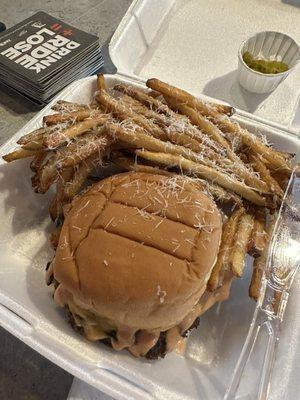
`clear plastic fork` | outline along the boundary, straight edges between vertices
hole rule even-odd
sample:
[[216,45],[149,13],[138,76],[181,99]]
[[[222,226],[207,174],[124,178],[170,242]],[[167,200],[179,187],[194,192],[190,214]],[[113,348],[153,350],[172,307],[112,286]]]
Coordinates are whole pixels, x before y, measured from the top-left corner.
[[275,358],[276,349],[280,334],[280,329],[288,300],[291,286],[300,264],[300,168],[296,167],[293,171],[276,221],[270,245],[265,274],[262,280],[261,291],[247,337],[238,360],[230,383],[224,396],[224,400],[231,400],[235,399],[247,365],[251,355],[255,351],[261,331],[266,333],[268,337],[264,354],[262,368],[260,372],[260,379],[255,400],[267,400],[270,383],[270,379]]

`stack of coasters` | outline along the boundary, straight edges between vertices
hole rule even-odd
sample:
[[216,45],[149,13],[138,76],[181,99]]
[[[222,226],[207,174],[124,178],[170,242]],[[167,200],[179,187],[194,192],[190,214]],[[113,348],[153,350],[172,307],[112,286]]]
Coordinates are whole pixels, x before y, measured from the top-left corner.
[[58,92],[64,87],[73,81],[97,73],[104,64],[100,49],[98,37],[75,28],[43,12],[38,13],[0,34],[0,82],[39,105],[44,105]]

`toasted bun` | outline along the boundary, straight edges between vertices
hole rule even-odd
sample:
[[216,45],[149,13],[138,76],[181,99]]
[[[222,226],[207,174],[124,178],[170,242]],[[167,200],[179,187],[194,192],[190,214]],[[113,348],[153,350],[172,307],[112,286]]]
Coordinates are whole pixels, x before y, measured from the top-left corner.
[[112,176],[94,185],[83,195],[75,200],[65,219],[53,265],[54,277],[77,305],[102,317],[117,330],[126,327],[134,330],[165,331],[180,323],[191,310],[203,293],[218,253],[222,227],[221,217],[213,200],[191,184],[188,179],[132,172]]

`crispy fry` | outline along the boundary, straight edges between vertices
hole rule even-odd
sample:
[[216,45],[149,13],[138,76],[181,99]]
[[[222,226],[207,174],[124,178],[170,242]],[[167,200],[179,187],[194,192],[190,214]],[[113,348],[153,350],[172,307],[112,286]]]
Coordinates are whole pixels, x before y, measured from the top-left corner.
[[170,120],[164,115],[156,112],[148,108],[137,100],[132,97],[131,97],[126,94],[124,94],[121,99],[122,104],[126,104],[133,111],[138,114],[142,115],[147,118],[151,120],[156,123],[159,127],[164,128],[170,124]]
[[285,173],[283,173],[279,171],[273,171],[275,170],[271,171],[271,175],[276,181],[283,191],[285,191],[286,188],[289,180],[289,176]]
[[[199,185],[203,188],[217,201],[226,203],[228,202],[232,202],[239,206],[242,206],[242,199],[234,193],[230,191],[226,190],[219,186],[215,184],[210,183],[202,179],[198,178],[189,178],[193,184]],[[117,156],[112,155],[112,160],[115,164],[128,171],[145,172],[164,175],[174,175],[174,173],[168,171],[160,168],[135,162],[133,158],[123,156],[122,154],[118,154]]]
[[265,268],[266,260],[263,256],[257,257],[259,258],[254,259],[253,266],[253,271],[249,288],[249,297],[256,301],[257,301],[258,297],[259,297],[260,291],[261,282]]
[[244,269],[245,259],[245,255],[246,257],[248,243],[250,238],[253,227],[254,222],[253,217],[249,214],[244,214],[240,219],[238,224],[238,228],[236,232],[235,239],[235,243],[231,251],[229,263],[233,273],[235,275],[238,277],[241,277]]
[[251,281],[249,288],[249,295],[253,300],[257,301],[260,293],[261,280],[263,276],[266,266],[270,242],[272,234],[275,224],[275,218],[269,224],[266,230],[266,240],[264,248],[262,252],[261,256],[255,259],[253,265],[253,271]]
[[134,148],[145,148],[152,151],[163,152],[180,155],[184,155],[188,159],[190,159],[196,162],[205,162],[202,157],[198,155],[194,152],[182,146],[171,144],[173,143],[162,141],[145,133],[141,128],[137,127],[130,130],[127,130],[117,124],[108,122],[106,125],[107,130],[112,136],[117,138],[121,141],[128,144]]
[[72,126],[64,130],[59,129],[46,137],[44,141],[44,146],[49,149],[53,149],[59,146],[65,142],[88,131],[88,130],[95,129],[97,126],[105,124],[109,116],[99,113],[98,115],[90,119],[87,119]]
[[264,248],[265,248],[267,240],[267,234],[265,231],[265,221],[260,219],[255,218],[254,223],[253,229],[251,237],[251,243],[250,247],[251,251],[251,254],[255,256],[261,255]]
[[215,116],[221,113],[232,115],[233,110],[231,106],[222,105],[214,103],[204,102],[196,98],[189,93],[183,90],[173,86],[154,78],[155,79],[148,79],[146,85],[153,90],[155,90],[163,94],[164,96],[171,97],[177,102],[179,102],[199,111],[207,117]]
[[82,110],[90,109],[90,105],[79,104],[70,102],[64,100],[60,100],[52,106],[51,109],[55,111],[72,112]]
[[47,133],[49,129],[45,128],[40,128],[36,130],[34,130],[34,131],[24,135],[20,138],[18,139],[17,143],[21,145],[25,145],[32,142],[37,141],[39,141],[43,139],[43,135]]
[[116,156],[118,157],[112,157],[112,161],[118,166],[128,171],[143,172],[156,174],[163,175],[173,175],[172,173],[166,170],[164,170],[158,167],[155,167],[138,163],[134,161],[134,159],[120,155]]
[[[141,98],[144,99],[145,94],[136,91],[123,85],[116,85],[115,88],[123,93],[128,93],[132,95],[132,97],[126,94],[122,97],[122,101],[126,103],[136,112],[152,120],[157,124],[164,129],[167,137],[172,143],[184,146],[196,152],[205,152],[206,157],[221,161],[219,162],[227,165],[229,167],[233,167],[231,162],[219,154],[222,149],[218,149],[218,153],[215,153],[214,144],[207,141],[207,137],[203,137],[204,135],[186,121],[186,126],[184,130],[179,126],[174,126],[174,122],[181,125],[184,120],[177,114],[169,110],[168,115],[164,115],[147,108],[142,100],[141,104],[137,99]],[[247,176],[247,171],[245,173]]]
[[[49,211],[50,217],[52,221],[55,221],[57,217],[57,210],[58,206],[57,197],[58,197],[56,192],[52,199],[49,206]],[[50,240],[50,241],[53,246],[52,239],[52,235],[51,233]],[[54,245],[53,247],[55,248]]]
[[223,226],[222,237],[218,257],[208,282],[208,288],[211,292],[215,290],[222,285],[222,278],[223,276],[222,271],[225,272],[228,268],[230,250],[234,239],[239,219],[245,212],[244,208],[239,208],[241,209],[236,210],[224,224]]
[[69,167],[64,169],[58,174],[58,177],[56,185],[56,195],[54,200],[53,198],[53,202],[55,202],[55,209],[54,207],[54,203],[52,209],[51,208],[49,209],[51,218],[55,220],[63,215],[63,207],[66,201],[65,196],[65,188],[68,182],[73,178],[74,174],[74,169],[73,167]]
[[149,90],[151,91],[148,91],[148,95],[154,98],[157,98],[161,96],[161,93],[158,92],[153,90]]
[[76,165],[91,156],[94,158],[99,158],[105,155],[109,149],[113,139],[110,137],[97,137],[97,134],[90,133],[82,137],[76,142],[70,144],[70,145],[57,150],[47,161],[33,180],[33,186],[38,193],[45,193],[56,180],[59,170],[67,167]]
[[2,157],[7,163],[20,159],[25,158],[32,157],[37,154],[35,150],[29,150],[23,149],[21,148],[5,155]]
[[270,167],[284,171],[286,173],[290,174],[291,170],[290,162],[274,149],[266,145],[257,137],[229,119],[228,117],[220,118],[218,117],[213,119],[213,121],[226,135],[230,135],[232,139],[239,137],[243,144],[249,148],[255,154],[259,154],[270,163]]
[[43,149],[43,144],[42,139],[40,140],[38,140],[26,143],[27,144],[22,145],[22,149],[26,150],[30,150],[35,151]]
[[249,158],[251,163],[256,171],[260,174],[261,178],[266,182],[268,186],[270,191],[275,194],[281,199],[283,197],[284,193],[280,186],[276,181],[271,175],[269,171],[263,162],[256,156],[252,154],[250,154]]
[[95,154],[84,160],[79,164],[75,168],[73,177],[68,183],[67,181],[64,190],[64,201],[71,201],[76,195],[80,190],[88,176],[98,163],[101,163],[102,161],[98,154]]
[[104,90],[106,90],[106,86],[105,79],[103,74],[98,74],[97,79],[97,88],[99,91]]
[[235,112],[235,111],[234,107],[227,105],[223,104],[219,104],[215,103],[213,106],[218,113],[222,114],[226,114],[228,116],[232,116]]
[[243,207],[243,202],[241,197],[235,193],[229,190],[226,190],[222,187],[216,184],[210,183],[206,181],[202,181],[206,183],[206,188],[211,195],[214,199],[216,201],[222,203],[230,203],[230,202],[239,207]]
[[231,155],[232,151],[229,144],[226,140],[222,135],[220,130],[211,122],[196,111],[192,108],[183,103],[178,102],[171,97],[164,96],[168,104],[173,109],[180,112],[185,115],[190,119],[191,123],[195,125],[205,132],[211,138],[224,147],[227,151],[229,156]]
[[76,140],[68,146],[58,149],[57,154],[57,164],[58,168],[65,168],[69,166],[73,166],[79,163],[94,153],[98,153],[103,156],[107,153],[113,141],[112,136],[104,135],[105,129],[100,128],[100,130],[85,134],[81,136]]
[[47,156],[48,153],[46,151],[40,150],[42,151],[37,152],[30,164],[30,167],[31,171],[36,172],[37,172],[39,168],[40,168],[44,161]]
[[80,110],[67,113],[59,114],[52,114],[44,117],[42,122],[48,126],[70,121],[74,123],[80,121],[81,121],[87,118],[93,117],[93,115],[97,114],[97,110],[93,109],[87,110],[82,109],[84,110]]
[[34,177],[32,177],[32,185],[34,189],[37,193],[46,193],[47,191],[50,187],[56,180],[57,176],[57,160],[58,156],[55,152],[44,164],[41,169],[39,169]]
[[277,152],[264,144],[257,138],[225,116],[220,114],[215,108],[195,98],[188,93],[182,90],[158,80],[159,79],[149,79],[146,84],[149,87],[160,92],[165,96],[171,98],[177,102],[184,104],[189,108],[190,107],[197,109],[200,113],[206,117],[209,117],[221,130],[227,134],[233,134],[241,137],[243,143],[254,151],[265,156],[275,167],[283,169],[285,171],[290,172],[291,169],[289,163]]
[[232,167],[241,178],[245,179],[246,183],[255,189],[263,193],[267,193],[268,189],[267,185],[262,181],[258,179],[255,175],[245,168],[244,168],[242,163],[238,156],[234,153],[229,144],[223,137],[221,133],[217,127],[211,122],[198,113],[193,109],[189,107],[184,104],[177,104],[172,98],[167,98],[167,102],[169,103],[172,108],[181,112],[185,115],[188,116],[192,123],[197,126],[206,133],[207,133],[209,137],[221,145],[226,150],[228,158],[229,158],[236,163]]
[[152,110],[154,110],[159,113],[167,116],[172,117],[176,115],[167,105],[163,103],[155,97],[150,96],[150,92],[146,93],[145,91],[129,86],[122,84],[118,84],[114,86],[114,89],[122,92],[137,100],[141,103],[146,106]]
[[107,111],[112,112],[114,116],[123,121],[129,120],[129,124],[132,120],[136,124],[144,129],[149,132],[153,136],[160,139],[166,139],[166,136],[162,129],[141,115],[138,115],[123,104],[122,104],[115,99],[111,97],[108,93],[102,91],[96,95],[96,99],[103,108]]
[[[158,139],[148,135],[144,133],[142,129],[137,128],[130,131],[123,128],[115,124],[107,123],[106,127],[111,134],[116,137],[123,142],[129,144],[133,147],[138,147],[145,148],[149,150],[160,152],[164,152],[179,155],[183,155],[187,159],[209,166],[213,168],[217,168],[218,166],[208,158],[194,152],[189,149],[179,145],[175,145],[169,142],[164,142]],[[226,160],[224,158],[224,164],[226,164]]]
[[265,205],[265,200],[261,196],[245,185],[237,180],[233,176],[229,176],[217,170],[207,166],[198,164],[183,157],[171,154],[161,153],[156,153],[148,151],[136,150],[136,154],[150,161],[169,166],[177,166],[186,173],[206,179],[225,188],[233,191],[244,198],[257,205]]

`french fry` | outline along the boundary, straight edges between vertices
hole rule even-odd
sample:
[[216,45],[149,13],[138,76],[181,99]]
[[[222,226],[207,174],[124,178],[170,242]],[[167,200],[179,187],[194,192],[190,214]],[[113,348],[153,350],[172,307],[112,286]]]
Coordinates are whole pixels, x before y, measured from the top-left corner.
[[235,112],[235,111],[234,107],[228,105],[222,104],[217,104],[217,103],[212,106],[218,113],[227,115],[228,116],[232,116]]
[[214,199],[216,201],[222,203],[229,203],[231,202],[238,207],[242,207],[243,206],[243,202],[241,197],[232,191],[226,190],[222,187],[216,184],[210,183],[206,181],[202,181],[206,183],[206,188],[211,195]]
[[82,137],[76,142],[70,144],[70,145],[57,150],[47,161],[38,173],[38,177],[34,181],[35,190],[40,193],[45,193],[56,180],[59,170],[75,165],[82,162],[91,156],[94,158],[101,157],[105,155],[109,149],[113,140],[110,136],[97,137],[97,134],[89,133],[86,137]]
[[[199,178],[195,179],[195,178],[188,177],[192,183],[198,186],[200,184],[202,188],[206,189],[213,198],[217,201],[223,202],[225,203],[232,202],[241,207],[242,205],[242,199],[234,193],[223,189],[223,188],[215,184],[213,184]],[[115,164],[128,171],[142,172],[158,174],[165,175],[175,175],[172,172],[156,167],[135,162],[133,158],[123,156],[122,153],[117,155],[113,155],[111,159]]]
[[222,135],[220,130],[211,122],[196,111],[192,108],[183,103],[178,102],[171,97],[164,96],[169,106],[173,109],[180,112],[188,117],[192,124],[196,125],[199,129],[204,131],[211,138],[215,141],[223,146],[227,151],[230,158],[232,155],[232,151],[229,144],[226,140]]
[[149,90],[151,91],[148,91],[148,95],[154,98],[157,98],[161,96],[161,93],[158,92],[153,90]]
[[36,154],[36,151],[34,150],[29,150],[23,149],[21,148],[5,155],[2,158],[8,163],[13,161],[25,158],[32,157]]
[[221,113],[231,115],[233,111],[232,107],[208,102],[204,102],[196,98],[187,92],[183,90],[176,87],[170,85],[157,79],[153,78],[154,79],[150,79],[145,83],[148,87],[161,93],[165,96],[173,98],[177,102],[179,102],[199,111],[207,117],[215,116]]
[[285,191],[286,188],[289,180],[289,176],[285,173],[279,171],[273,170],[274,171],[270,171],[271,175],[276,181],[283,191]]
[[50,157],[41,168],[37,171],[36,175],[32,178],[32,185],[34,189],[37,193],[46,193],[47,191],[50,187],[56,180],[57,176],[57,161],[58,157],[56,153],[53,153]]
[[260,154],[265,159],[269,162],[270,166],[268,165],[269,168],[282,170],[286,173],[290,174],[291,170],[291,166],[289,161],[288,161],[279,153],[274,149],[266,145],[257,137],[229,119],[228,117],[220,118],[218,117],[213,119],[213,122],[224,132],[229,135],[234,139],[238,136],[244,145],[251,149],[254,154]]
[[99,104],[103,107],[106,112],[112,112],[114,116],[115,116],[122,121],[128,120],[133,122],[147,131],[153,136],[160,139],[165,139],[166,136],[163,130],[152,122],[147,119],[141,115],[138,115],[123,104],[122,104],[115,99],[111,97],[108,93],[102,91],[102,92],[97,93],[96,98]]
[[231,251],[229,263],[232,271],[235,276],[241,277],[244,269],[245,261],[245,255],[246,257],[248,243],[250,239],[253,226],[254,222],[253,217],[249,214],[244,214],[240,219],[238,224],[238,228],[236,232],[235,239],[235,243]]
[[253,266],[253,271],[249,288],[249,297],[256,301],[257,301],[258,297],[259,297],[260,291],[261,282],[263,275],[266,263],[266,261],[265,257],[261,256],[259,257],[254,259]]
[[51,107],[51,109],[55,111],[70,112],[72,112],[82,110],[86,110],[91,108],[90,105],[87,105],[69,102],[64,100],[60,100]]
[[[137,128],[131,131],[125,130],[121,127],[115,124],[107,123],[106,127],[111,134],[116,137],[123,142],[129,144],[133,147],[145,148],[152,151],[169,153],[177,155],[183,155],[187,159],[209,166],[213,168],[217,168],[217,165],[208,158],[200,155],[183,146],[176,145],[169,142],[165,142],[144,133],[142,129]],[[224,159],[224,164],[226,164],[226,160]]]
[[188,107],[196,108],[200,113],[206,117],[208,117],[224,132],[232,134],[240,136],[244,144],[254,151],[265,156],[275,167],[283,169],[285,171],[290,172],[291,169],[289,163],[279,153],[265,145],[256,137],[230,120],[230,118],[220,114],[215,108],[195,98],[188,93],[182,90],[158,80],[159,79],[149,79],[146,84],[150,88],[158,91],[165,96],[173,99],[177,102],[184,104]]
[[[196,152],[209,151],[210,146],[214,151],[216,147],[214,143],[210,143],[204,135],[195,127],[191,125],[186,120],[186,129],[178,131],[178,127],[172,130],[167,128],[172,128],[172,124],[183,121],[183,118],[178,114],[169,109],[166,115],[156,112],[151,108],[148,109],[144,104],[149,104],[148,95],[143,92],[121,84],[115,86],[115,89],[128,94],[125,94],[122,100],[128,103],[137,112],[143,115],[147,118],[154,120],[156,124],[163,128],[169,140],[176,144],[182,145]],[[225,163],[226,161],[224,157],[222,157],[222,162]],[[162,105],[158,103],[154,109]],[[218,149],[219,153],[223,149]],[[214,154],[216,159],[218,155]]]
[[171,107],[179,111],[183,114],[189,117],[192,123],[197,126],[202,130],[209,135],[209,137],[221,145],[226,150],[228,158],[229,158],[236,163],[232,167],[241,178],[245,179],[246,183],[258,191],[263,193],[267,193],[268,189],[267,185],[248,170],[244,168],[242,163],[238,156],[234,153],[229,144],[224,138],[219,130],[212,122],[205,118],[193,109],[189,107],[184,104],[180,104],[176,103],[173,99],[167,97],[167,101]]
[[27,144],[22,145],[22,149],[35,151],[43,149],[43,144],[42,139],[40,140],[38,140],[26,143]]
[[48,126],[54,125],[66,122],[73,122],[73,123],[81,121],[87,118],[93,117],[93,115],[97,114],[97,110],[93,109],[87,110],[82,109],[84,110],[80,110],[67,113],[59,114],[52,114],[44,117],[42,122]]
[[[155,122],[161,126],[170,126],[178,121],[181,125],[185,117],[181,115],[176,113],[172,110],[165,104],[158,100],[151,98],[149,94],[139,89],[134,88],[131,86],[127,86],[123,84],[115,85],[114,89],[119,91],[137,101],[141,104],[148,108],[151,113],[146,114],[145,111],[141,111],[144,115],[155,120]],[[189,139],[196,140],[202,143],[204,142],[207,147],[212,147],[215,151],[216,147],[216,143],[210,142],[206,136],[194,126],[190,125],[188,121],[185,121],[186,128],[183,133],[182,131],[173,133],[177,133],[177,138],[181,136],[184,132],[184,136],[188,136]],[[217,148],[218,152],[222,152],[222,148]]]
[[239,219],[245,212],[244,208],[239,208],[241,209],[236,210],[223,225],[222,236],[218,257],[208,282],[208,288],[211,292],[215,290],[222,285],[222,278],[223,276],[222,271],[224,272],[228,269],[229,261],[229,256],[232,245],[235,235]]
[[142,164],[135,162],[132,158],[123,156],[122,155],[118,155],[117,157],[112,156],[112,161],[118,166],[128,171],[141,172],[157,174],[162,175],[175,175],[170,172],[166,170],[164,170],[160,168]]
[[42,140],[44,135],[45,134],[49,131],[48,130],[47,128],[40,128],[36,130],[34,130],[34,131],[24,135],[20,138],[18,139],[17,143],[24,146],[25,145],[32,142]]
[[74,172],[73,178],[68,182],[66,184],[64,188],[64,201],[71,201],[78,193],[89,175],[98,163],[102,161],[98,154],[94,154],[85,160],[83,160],[80,164],[76,165]]
[[36,172],[37,172],[39,168],[40,168],[44,161],[47,156],[48,152],[41,150],[36,153],[31,163],[30,162],[30,167],[31,171]]
[[152,110],[155,110],[156,112],[164,114],[171,117],[175,114],[168,106],[164,104],[159,100],[156,97],[150,96],[149,91],[147,94],[145,91],[129,86],[122,84],[118,84],[114,86],[114,89],[122,92],[137,100]]
[[171,123],[170,122],[165,115],[161,114],[158,113],[148,108],[137,100],[131,97],[126,94],[124,94],[120,101],[124,104],[128,106],[131,110],[138,114],[143,115],[144,117],[154,121],[159,127],[163,128],[169,125]]
[[261,206],[265,205],[265,200],[261,196],[245,185],[237,180],[233,176],[229,176],[213,168],[200,164],[198,164],[183,157],[171,154],[159,153],[143,150],[136,150],[137,155],[150,161],[169,166],[177,166],[188,174],[195,176],[195,175],[208,180],[234,192],[253,203]]
[[98,74],[97,79],[97,88],[99,91],[104,90],[106,90],[106,86],[105,79],[103,74]]
[[283,197],[284,193],[281,187],[271,175],[269,171],[263,162],[256,156],[252,154],[250,154],[249,158],[251,163],[255,170],[259,173],[261,177],[268,186],[270,191],[275,194],[281,199]]
[[255,256],[261,255],[264,248],[265,248],[267,240],[267,234],[265,231],[265,221],[260,219],[255,218],[254,223],[253,229],[251,237],[251,246],[250,244],[251,253]]
[[275,224],[275,218],[273,218],[266,229],[266,240],[264,248],[260,256],[254,260],[253,267],[253,271],[251,281],[249,288],[249,295],[253,300],[257,301],[260,293],[261,282],[266,266],[267,261],[270,242],[272,234]]
[[73,178],[74,174],[74,168],[72,167],[68,167],[59,172],[57,181],[56,186],[56,194],[53,200],[54,205],[52,203],[49,209],[52,220],[55,220],[63,215],[63,206],[66,201],[65,196],[65,188],[68,182]]
[[[58,205],[57,198],[57,194],[56,192],[52,199],[49,206],[49,211],[50,217],[52,221],[55,221],[57,217],[57,213]],[[51,233],[50,239],[51,245],[52,243],[52,235]],[[53,247],[55,248],[54,245]]]
[[49,135],[45,138],[43,143],[45,147],[49,149],[53,149],[59,146],[65,142],[70,140],[77,136],[81,135],[89,130],[94,129],[98,126],[105,124],[109,116],[99,113],[98,115],[90,119],[87,119],[81,122],[79,122],[66,129],[58,130]]
[[180,155],[184,155],[188,159],[192,160],[196,162],[208,162],[208,159],[205,160],[200,156],[191,150],[179,145],[175,145],[169,142],[165,142],[147,134],[139,127],[134,128],[130,130],[127,130],[117,124],[108,122],[106,126],[107,131],[114,137],[120,140],[121,142],[129,144],[132,148],[145,148],[152,151],[163,152]]
[[93,132],[85,134],[81,136],[76,140],[68,146],[58,149],[57,154],[57,164],[58,168],[65,168],[70,166],[74,166],[93,154],[96,153],[103,155],[108,151],[114,139],[110,136],[101,133],[106,130],[102,128],[97,132]]

